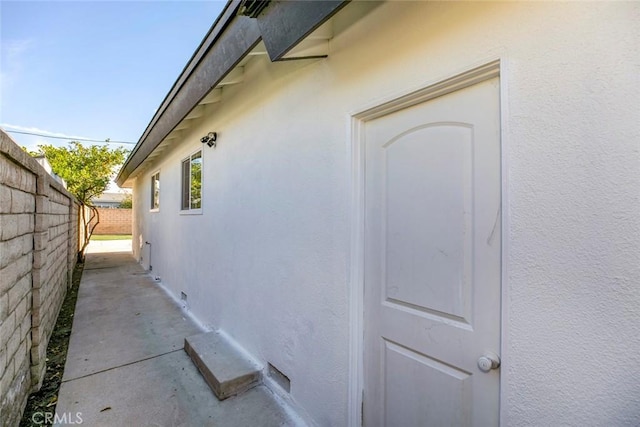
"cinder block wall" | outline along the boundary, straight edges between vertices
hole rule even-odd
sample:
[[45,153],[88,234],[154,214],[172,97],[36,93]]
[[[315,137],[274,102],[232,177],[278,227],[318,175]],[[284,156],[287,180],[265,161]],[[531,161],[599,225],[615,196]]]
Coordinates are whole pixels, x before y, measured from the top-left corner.
[[0,130],[0,426],[13,426],[19,423],[29,393],[41,388],[45,366],[46,349],[71,277],[75,264],[78,247],[78,203],[58,182],[54,181],[38,163],[27,154],[5,133]]
[[100,235],[114,234],[129,235],[132,233],[132,209],[110,208],[97,208],[99,213],[99,222],[93,234]]

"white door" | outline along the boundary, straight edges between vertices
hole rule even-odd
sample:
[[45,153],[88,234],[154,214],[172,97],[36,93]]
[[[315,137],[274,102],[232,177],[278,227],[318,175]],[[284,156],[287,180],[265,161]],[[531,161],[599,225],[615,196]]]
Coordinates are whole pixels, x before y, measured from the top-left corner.
[[[480,357],[500,353],[501,223],[501,168],[499,104],[499,81],[496,77],[364,123],[365,178],[364,321],[364,377],[363,420],[365,426],[413,427],[422,426],[494,426],[499,424],[499,369],[481,370],[478,363]],[[490,369],[491,359],[481,359]]]

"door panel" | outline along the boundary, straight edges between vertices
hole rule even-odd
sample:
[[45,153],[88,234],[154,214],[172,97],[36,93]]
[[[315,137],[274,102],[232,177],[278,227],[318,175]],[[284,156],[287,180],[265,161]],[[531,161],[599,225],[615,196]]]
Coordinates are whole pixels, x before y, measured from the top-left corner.
[[489,426],[498,424],[499,371],[482,372],[477,365],[478,358],[489,352],[498,354],[500,347],[500,169],[499,80],[494,78],[364,123],[365,191],[364,422],[365,426],[417,426],[466,425]]
[[[384,341],[385,391],[385,426],[426,426],[465,425],[467,420],[463,419],[465,413],[464,408],[470,405],[471,397],[470,393],[469,374],[424,355],[389,341]],[[434,388],[439,392],[430,399],[423,399]]]
[[460,319],[468,318],[470,310],[470,276],[471,228],[470,224],[471,200],[471,145],[472,129],[464,124],[436,124],[412,130],[383,146],[384,166],[383,170],[385,191],[383,198],[384,208],[382,224],[386,231],[381,255],[385,261],[386,273],[385,293],[387,301],[393,301],[436,314],[442,313]]

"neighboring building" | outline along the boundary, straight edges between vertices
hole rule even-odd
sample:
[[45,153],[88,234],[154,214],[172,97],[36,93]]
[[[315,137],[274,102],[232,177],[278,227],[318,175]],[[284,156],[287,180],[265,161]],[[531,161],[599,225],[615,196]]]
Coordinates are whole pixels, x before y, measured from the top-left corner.
[[[271,1],[262,12],[252,9],[261,2],[229,3],[171,89],[118,176],[118,184],[134,188],[134,255],[176,295],[183,293],[191,312],[207,326],[223,330],[264,366],[273,365],[290,379],[290,393],[272,386],[310,425],[337,426],[365,426],[472,425],[640,425],[640,320],[640,3],[412,2]],[[501,367],[490,369],[499,355]]]
[[33,156],[36,161],[42,166],[51,177],[59,183],[66,189],[67,187],[65,180],[55,173],[52,168],[47,158],[43,155],[39,155],[37,156]]
[[93,205],[97,207],[110,208],[118,208],[121,204],[127,197],[131,197],[130,193],[124,191],[122,192],[105,192],[91,200]]
[[105,191],[99,196],[95,197],[91,200],[94,206],[104,208],[119,208],[124,200],[131,199],[132,195],[132,190],[127,188],[119,188],[115,182],[110,181]]

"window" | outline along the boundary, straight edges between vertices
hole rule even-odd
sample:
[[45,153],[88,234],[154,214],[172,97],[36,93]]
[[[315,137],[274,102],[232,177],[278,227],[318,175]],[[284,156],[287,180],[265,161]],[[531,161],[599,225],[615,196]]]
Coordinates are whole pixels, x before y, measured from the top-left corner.
[[202,152],[198,151],[182,161],[182,195],[181,210],[188,210],[201,209],[201,188],[202,166]]
[[159,210],[159,199],[160,183],[159,172],[156,172],[151,178],[151,210]]

